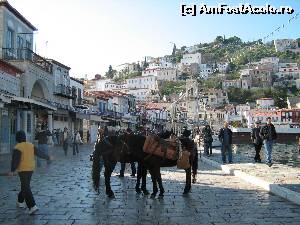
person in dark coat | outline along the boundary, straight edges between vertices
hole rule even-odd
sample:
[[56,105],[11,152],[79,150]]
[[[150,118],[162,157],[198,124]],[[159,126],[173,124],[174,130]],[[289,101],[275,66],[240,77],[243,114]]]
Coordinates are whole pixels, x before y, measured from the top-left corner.
[[[42,124],[44,125],[38,127],[38,131],[37,131],[35,139],[38,141],[38,146],[39,150],[43,152],[47,155],[49,154],[48,141],[48,137],[50,137],[52,136],[51,132],[50,132],[45,124]],[[41,161],[38,157],[37,159],[37,167],[40,167],[41,165]],[[50,161],[47,161],[47,164],[50,164]]]
[[[131,168],[131,177],[135,177],[136,173],[136,167],[134,162],[130,162]],[[120,174],[117,176],[121,177],[124,177],[124,175],[126,163],[121,163],[121,165]],[[125,135],[133,135],[133,131],[129,128],[128,127],[125,133]]]
[[221,149],[222,161],[224,165],[226,162],[226,151],[228,154],[228,162],[231,163],[232,163],[232,132],[230,128],[228,127],[229,125],[228,121],[224,122],[224,127],[220,129],[219,134],[218,136],[221,143]]
[[[191,133],[191,131],[185,128],[183,132],[181,137],[178,139],[181,141],[182,147],[186,150],[190,152],[190,162],[192,162],[194,158],[194,157],[198,157],[197,152],[197,148],[194,142],[190,137]],[[191,169],[191,167],[187,169],[186,170],[186,186],[185,186],[183,194],[187,194],[190,192],[191,188],[192,167]]]
[[202,133],[202,135],[204,143],[204,154],[207,156],[211,156],[212,154],[212,144],[213,140],[212,135],[212,131],[209,125],[207,125],[203,128]]
[[260,129],[260,136],[263,140],[264,148],[265,150],[266,162],[270,168],[273,165],[272,160],[272,149],[274,142],[277,138],[277,135],[276,130],[274,126],[270,117],[268,117],[267,120],[267,124]]
[[258,121],[255,123],[255,127],[252,130],[251,135],[251,139],[253,144],[255,148],[255,151],[256,153],[254,158],[255,162],[261,162],[260,153],[262,147],[263,141],[260,136],[260,121]]

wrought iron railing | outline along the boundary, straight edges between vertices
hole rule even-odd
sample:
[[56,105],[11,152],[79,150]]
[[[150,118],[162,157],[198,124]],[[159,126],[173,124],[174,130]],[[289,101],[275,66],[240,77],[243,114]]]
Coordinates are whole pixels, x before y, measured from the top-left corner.
[[5,60],[14,60],[25,61],[29,61],[38,66],[47,72],[52,74],[52,64],[42,57],[35,53],[31,50],[27,48],[16,49],[14,48],[2,48],[2,58]]
[[59,95],[60,95],[72,98],[72,91],[71,87],[65,86],[61,84],[59,86],[58,84],[55,88],[54,94]]

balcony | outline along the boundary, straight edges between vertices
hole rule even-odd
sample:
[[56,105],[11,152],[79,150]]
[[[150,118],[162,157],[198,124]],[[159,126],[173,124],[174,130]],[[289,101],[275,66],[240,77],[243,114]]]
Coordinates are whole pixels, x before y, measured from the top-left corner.
[[2,48],[2,59],[6,60],[25,61],[29,61],[47,72],[52,74],[52,64],[46,60],[42,57],[35,53],[31,50],[27,48],[20,49],[8,48]]
[[64,97],[69,99],[73,99],[75,97],[73,96],[72,95],[72,91],[71,87],[65,86],[60,84],[61,85],[57,85],[55,88],[54,94],[58,96]]

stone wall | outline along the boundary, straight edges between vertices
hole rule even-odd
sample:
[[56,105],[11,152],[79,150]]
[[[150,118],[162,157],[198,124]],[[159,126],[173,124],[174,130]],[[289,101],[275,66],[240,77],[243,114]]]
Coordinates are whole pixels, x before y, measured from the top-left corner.
[[[300,167],[300,156],[298,146],[299,145],[295,143],[293,144],[289,144],[275,143],[273,147],[272,157],[273,157],[274,162],[285,164],[297,167]],[[255,150],[253,145],[251,144],[233,144],[233,152],[237,155],[239,155],[244,156],[248,158],[250,162],[253,161],[255,154]],[[264,146],[262,146],[262,153],[261,155],[264,159]]]

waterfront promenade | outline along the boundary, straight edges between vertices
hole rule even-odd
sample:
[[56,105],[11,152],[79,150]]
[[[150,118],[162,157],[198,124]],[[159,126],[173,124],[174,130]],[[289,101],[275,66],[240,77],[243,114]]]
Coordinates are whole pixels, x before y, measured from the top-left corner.
[[[116,199],[110,199],[105,196],[102,172],[101,177],[101,190],[99,195],[93,191],[90,177],[91,165],[88,155],[92,150],[92,146],[81,146],[81,150],[78,156],[69,155],[65,158],[61,148],[52,149],[56,160],[50,165],[37,169],[33,176],[32,187],[35,198],[40,209],[35,216],[28,216],[25,210],[17,209],[15,205],[19,186],[17,177],[12,178],[0,177],[0,224],[7,225],[25,224],[46,225],[81,224],[79,225],[113,224],[194,224],[222,225],[226,224],[237,225],[269,225],[273,224],[284,225],[289,224],[293,225],[300,224],[300,206],[273,195],[258,187],[247,183],[236,177],[227,174],[204,163],[200,163],[197,184],[193,185],[191,193],[187,197],[182,196],[184,185],[185,175],[182,170],[175,168],[162,168],[163,183],[166,191],[164,199],[151,199],[147,196],[139,195],[134,192],[135,178],[130,178],[130,172],[127,167],[125,178],[121,179],[116,176],[120,169],[119,163],[112,177],[112,187],[116,195]],[[6,171],[9,166],[9,159],[0,156],[0,172]],[[152,189],[151,180],[148,175],[147,182],[148,190]]]
[[[248,146],[239,146],[238,154],[233,154],[234,157],[233,164],[222,164],[220,149],[213,149],[213,155],[209,157],[202,156],[202,160],[203,162],[215,167],[221,169],[225,172],[236,176],[248,182],[266,189],[278,195],[291,200],[296,203],[300,205],[300,169],[298,164],[287,165],[283,164],[278,160],[274,160],[274,163],[272,167],[270,167],[264,163],[254,163],[253,157],[255,153],[254,149]],[[295,158],[294,160],[298,162],[300,155],[299,153],[294,153],[293,156]],[[277,155],[277,159],[279,158]],[[247,148],[245,149],[240,148]]]

